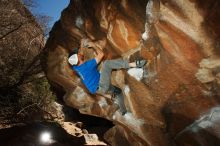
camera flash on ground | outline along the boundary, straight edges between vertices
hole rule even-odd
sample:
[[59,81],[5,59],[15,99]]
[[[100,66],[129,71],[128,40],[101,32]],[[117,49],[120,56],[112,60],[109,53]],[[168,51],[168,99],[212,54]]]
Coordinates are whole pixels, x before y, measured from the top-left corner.
[[50,143],[51,139],[51,134],[48,132],[43,132],[40,136],[40,141],[44,143]]

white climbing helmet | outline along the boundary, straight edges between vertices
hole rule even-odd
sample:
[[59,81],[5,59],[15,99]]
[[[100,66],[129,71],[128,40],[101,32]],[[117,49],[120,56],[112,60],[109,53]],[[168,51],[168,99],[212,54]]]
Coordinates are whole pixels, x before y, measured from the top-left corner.
[[68,60],[68,62],[72,65],[77,65],[78,61],[78,55],[76,54],[74,54],[70,56]]

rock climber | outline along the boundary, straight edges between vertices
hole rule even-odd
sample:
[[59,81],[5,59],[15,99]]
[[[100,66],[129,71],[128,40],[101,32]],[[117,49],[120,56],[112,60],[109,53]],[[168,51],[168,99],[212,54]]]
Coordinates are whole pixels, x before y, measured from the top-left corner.
[[[92,41],[84,43],[83,44],[81,40],[81,44],[79,48],[75,49],[75,52],[72,53],[68,59],[68,61],[74,71],[78,72],[77,73],[80,77],[83,83],[91,94],[97,94],[95,93],[102,94],[109,94],[113,96],[118,96],[116,95],[121,94],[121,89],[111,84],[111,73],[113,69],[126,69],[135,67],[138,68],[142,68],[146,64],[146,60],[137,60],[134,62],[129,63],[128,60],[119,59],[109,60],[105,60],[102,65],[99,73],[98,68],[98,66],[102,60],[104,56],[104,54],[101,47]],[[80,52],[79,54],[79,50],[85,48],[93,48],[95,56],[93,59],[85,61],[83,56]]]
[[[111,84],[111,73],[113,69],[127,69],[132,67],[141,68],[146,64],[146,60],[137,60],[134,62],[129,63],[128,60],[119,59],[109,60],[105,60],[102,65],[102,66],[99,73],[98,68],[98,66],[102,60],[104,56],[104,54],[100,45],[91,41],[81,41],[79,49],[77,47],[75,50],[70,56],[68,59],[68,61],[74,71],[76,71],[79,76],[86,87],[91,94],[100,94],[102,95],[109,94],[114,98],[114,102],[119,105],[120,111],[123,116],[127,111],[124,102],[124,97],[123,97],[121,89]],[[92,48],[94,51],[95,56],[93,59],[89,60],[84,60],[84,55],[80,53],[82,49],[86,49],[87,48]]]

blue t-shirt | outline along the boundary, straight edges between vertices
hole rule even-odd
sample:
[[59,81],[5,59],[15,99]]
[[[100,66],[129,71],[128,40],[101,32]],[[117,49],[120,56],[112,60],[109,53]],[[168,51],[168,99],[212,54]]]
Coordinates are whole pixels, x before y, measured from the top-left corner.
[[72,66],[72,69],[75,70],[82,80],[82,81],[87,88],[92,94],[96,93],[99,83],[100,78],[100,74],[97,68],[98,67],[97,63],[95,59],[90,59],[92,60],[89,60],[82,64],[78,66]]

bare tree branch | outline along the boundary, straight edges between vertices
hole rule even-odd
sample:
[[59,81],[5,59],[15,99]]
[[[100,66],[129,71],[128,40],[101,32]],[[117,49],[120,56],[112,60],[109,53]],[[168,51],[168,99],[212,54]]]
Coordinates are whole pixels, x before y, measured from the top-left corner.
[[23,108],[18,112],[16,114],[18,115],[28,108],[33,106],[36,105],[37,105],[37,103],[33,103],[33,104],[27,106]]
[[[49,35],[49,32],[51,28],[49,23],[52,21],[53,17],[47,15],[34,12],[33,14],[36,20],[43,30],[44,34],[45,37]],[[39,5],[36,0],[21,0],[24,5],[25,6],[31,11],[33,12],[32,9],[35,8],[39,7]]]
[[53,18],[50,16],[42,14],[35,14],[35,17],[37,21],[43,30],[44,32],[44,36],[47,36],[48,35],[51,28],[49,23],[51,22]]
[[2,39],[6,37],[8,35],[18,30],[23,24],[20,24],[19,26],[6,33],[6,34],[0,37],[0,39]]
[[26,7],[30,8],[34,8],[38,7],[38,3],[36,1],[30,0],[22,0],[22,2]]

